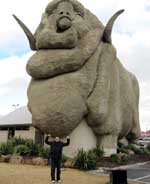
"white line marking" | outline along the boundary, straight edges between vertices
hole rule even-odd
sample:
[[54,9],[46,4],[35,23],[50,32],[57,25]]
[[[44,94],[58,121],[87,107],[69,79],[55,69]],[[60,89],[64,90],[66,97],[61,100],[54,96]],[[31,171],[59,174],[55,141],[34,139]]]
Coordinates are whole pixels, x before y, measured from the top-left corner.
[[146,175],[146,176],[134,179],[135,181],[147,178],[148,177],[150,177],[150,175]]
[[[138,181],[138,183],[145,184],[150,184],[150,183],[144,182],[142,181]],[[128,179],[128,181],[130,181],[131,182],[136,180]]]
[[[137,182],[140,184],[150,184],[145,182],[139,181]],[[128,181],[131,181],[132,182],[136,180],[128,179]]]

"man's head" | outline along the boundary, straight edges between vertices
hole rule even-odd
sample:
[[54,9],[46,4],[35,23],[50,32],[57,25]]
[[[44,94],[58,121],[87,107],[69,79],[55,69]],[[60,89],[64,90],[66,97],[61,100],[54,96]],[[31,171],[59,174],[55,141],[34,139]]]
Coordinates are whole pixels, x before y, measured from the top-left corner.
[[55,137],[55,141],[58,142],[60,141],[60,137]]

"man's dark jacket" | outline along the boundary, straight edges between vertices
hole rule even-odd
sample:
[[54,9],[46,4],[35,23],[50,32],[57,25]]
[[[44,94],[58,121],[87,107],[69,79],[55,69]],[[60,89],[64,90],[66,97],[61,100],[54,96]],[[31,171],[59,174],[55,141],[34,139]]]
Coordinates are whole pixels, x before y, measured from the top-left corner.
[[66,143],[64,143],[60,141],[59,142],[53,141],[49,141],[48,138],[49,140],[49,136],[46,136],[45,143],[51,146],[50,153],[51,160],[52,159],[57,160],[61,160],[62,156],[62,150],[64,146],[68,146],[70,143],[70,138],[69,140],[68,138]]

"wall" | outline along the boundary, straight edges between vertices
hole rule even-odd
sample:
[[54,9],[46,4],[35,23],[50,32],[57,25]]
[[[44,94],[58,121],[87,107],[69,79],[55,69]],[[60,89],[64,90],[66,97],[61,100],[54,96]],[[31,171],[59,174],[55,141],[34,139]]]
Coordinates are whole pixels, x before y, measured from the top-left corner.
[[19,137],[20,136],[22,138],[33,139],[34,141],[35,137],[35,128],[31,126],[29,130],[16,130],[15,133],[15,137]]
[[0,144],[2,142],[6,142],[8,137],[8,131],[0,131]]
[[79,125],[70,135],[70,145],[66,147],[64,147],[63,152],[66,156],[72,157],[77,154],[75,153],[79,150],[78,149],[84,148],[83,149],[87,151],[88,150],[93,148],[96,147],[96,137],[93,132],[91,128],[89,127],[85,121],[84,119]]

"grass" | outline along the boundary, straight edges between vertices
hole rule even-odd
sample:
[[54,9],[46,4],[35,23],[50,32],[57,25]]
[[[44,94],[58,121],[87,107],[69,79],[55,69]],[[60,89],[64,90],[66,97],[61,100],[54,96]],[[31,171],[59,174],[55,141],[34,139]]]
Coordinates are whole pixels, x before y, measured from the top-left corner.
[[[42,184],[48,184],[50,180],[50,171],[49,167],[45,166],[41,166],[21,165],[16,165],[0,163],[0,184]],[[86,184],[92,183],[94,184],[98,184],[101,182],[102,184],[106,183],[103,181],[108,181],[107,178],[107,176],[102,176],[102,177],[90,175],[84,172],[76,170],[70,169],[64,169],[66,170],[62,171],[62,176],[63,182],[61,183],[70,184],[75,184],[79,183]]]
[[[42,166],[22,165],[15,165],[3,163],[0,163],[0,184],[45,184],[51,183],[50,180],[50,168],[47,166]],[[88,173],[82,171],[71,169],[64,169],[66,170],[62,171],[62,177],[63,181],[62,184],[78,184],[76,183],[87,184],[91,183],[94,184],[105,184],[109,179],[109,177],[105,175],[97,176],[93,175],[89,175]],[[130,183],[133,184],[137,184],[135,183]]]

